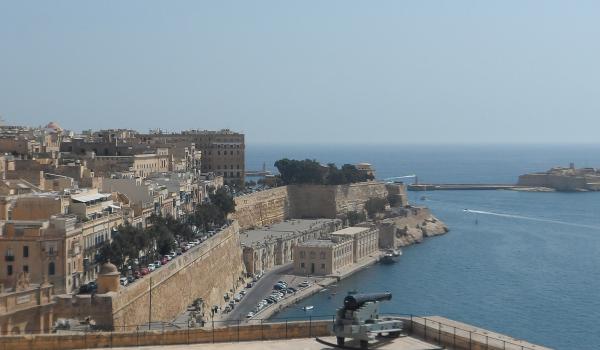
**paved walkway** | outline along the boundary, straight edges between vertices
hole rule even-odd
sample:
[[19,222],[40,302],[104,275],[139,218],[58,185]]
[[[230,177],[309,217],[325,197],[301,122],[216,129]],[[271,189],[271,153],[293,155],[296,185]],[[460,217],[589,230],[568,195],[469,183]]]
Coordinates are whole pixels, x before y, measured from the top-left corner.
[[[264,341],[232,343],[199,344],[189,345],[153,346],[118,348],[112,348],[116,350],[130,350],[134,349],[155,350],[236,350],[240,349],[249,350],[276,350],[283,349],[316,350],[329,350],[334,348],[319,343],[312,338],[306,338],[302,339],[294,339],[271,341]],[[391,340],[388,342],[382,342],[372,346],[370,348],[381,350],[428,350],[439,349],[438,347],[411,337],[404,337]],[[322,339],[331,343],[335,343],[335,337],[327,337]],[[359,347],[359,345],[347,340],[346,345],[354,347]]]

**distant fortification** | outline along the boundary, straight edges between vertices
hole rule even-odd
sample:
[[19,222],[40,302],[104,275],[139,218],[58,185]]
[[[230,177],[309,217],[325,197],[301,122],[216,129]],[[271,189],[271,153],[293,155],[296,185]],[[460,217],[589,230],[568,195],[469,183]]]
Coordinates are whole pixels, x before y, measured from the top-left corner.
[[544,172],[526,174],[519,176],[518,186],[541,187],[550,188],[559,191],[571,192],[574,191],[600,191],[600,170],[593,168],[576,168],[572,162],[568,168],[560,167],[556,167]]

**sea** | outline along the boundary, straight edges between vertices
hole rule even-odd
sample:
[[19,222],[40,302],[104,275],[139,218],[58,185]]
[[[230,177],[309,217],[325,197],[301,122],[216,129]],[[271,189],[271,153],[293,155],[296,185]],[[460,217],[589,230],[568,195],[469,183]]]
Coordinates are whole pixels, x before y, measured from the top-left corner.
[[[333,316],[348,291],[370,292],[391,291],[393,300],[380,304],[383,312],[420,315],[439,315],[556,349],[600,349],[600,193],[519,192],[499,190],[495,191],[444,191],[408,192],[411,204],[429,207],[435,215],[449,226],[450,232],[446,235],[426,239],[423,243],[404,248],[399,262],[393,265],[374,265],[340,282],[329,290],[319,293],[277,314],[276,318]],[[546,170],[555,166],[568,166],[572,161],[578,167],[600,167],[600,145],[413,145],[397,144],[341,145],[253,144],[246,145],[246,163],[248,169],[257,170],[263,167],[274,171],[273,163],[278,159],[315,159],[321,162],[337,164],[367,162],[373,164],[378,179],[416,175],[420,183],[516,183],[519,174]],[[313,311],[303,311],[302,306],[313,305]],[[415,177],[400,178],[410,184]]]

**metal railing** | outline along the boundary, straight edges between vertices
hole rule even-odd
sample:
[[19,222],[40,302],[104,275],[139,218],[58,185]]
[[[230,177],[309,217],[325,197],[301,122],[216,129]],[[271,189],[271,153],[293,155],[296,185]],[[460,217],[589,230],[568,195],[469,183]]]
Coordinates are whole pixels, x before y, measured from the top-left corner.
[[[204,343],[276,340],[281,339],[323,337],[332,335],[329,327],[335,322],[335,315],[315,315],[310,316],[262,319],[245,319],[209,321],[191,328],[189,323],[155,322],[148,324],[116,326],[114,330],[106,331],[75,325],[70,329],[61,329],[50,335],[44,334],[38,330],[27,330],[27,334],[39,334],[41,338],[56,335],[65,335],[65,349],[72,349],[75,337],[83,347],[111,347]],[[528,346],[508,338],[486,334],[481,331],[469,330],[424,317],[407,314],[386,314],[386,316],[394,316],[403,318],[405,322],[405,334],[432,344],[443,346],[447,349],[508,350],[539,350],[539,347]],[[0,335],[0,350],[16,349],[19,342],[25,341],[21,334]],[[53,340],[53,344],[62,344],[60,338]],[[27,341],[30,345],[32,337],[27,336]]]

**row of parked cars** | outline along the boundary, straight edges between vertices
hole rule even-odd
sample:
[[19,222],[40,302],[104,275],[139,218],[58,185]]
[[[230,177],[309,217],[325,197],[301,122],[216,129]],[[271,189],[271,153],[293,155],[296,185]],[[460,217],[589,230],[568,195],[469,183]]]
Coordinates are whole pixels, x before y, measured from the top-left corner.
[[290,287],[288,286],[287,282],[280,280],[273,286],[273,290],[271,294],[260,301],[254,310],[248,313],[246,317],[249,318],[253,317],[255,314],[259,312],[266,307],[271,304],[277,303],[287,295],[285,294],[292,294],[298,291],[296,288]]
[[[130,264],[127,268],[126,275],[120,276],[120,284],[126,286],[134,282],[138,279],[158,269],[172,260],[177,256],[187,251],[200,244],[223,229],[227,227],[227,223],[223,227],[209,231],[204,235],[190,241],[175,242],[179,248],[163,256],[159,259],[144,266],[141,266],[138,259],[132,259]],[[79,291],[80,294],[95,293],[97,289],[96,281],[93,281],[80,286]]]

